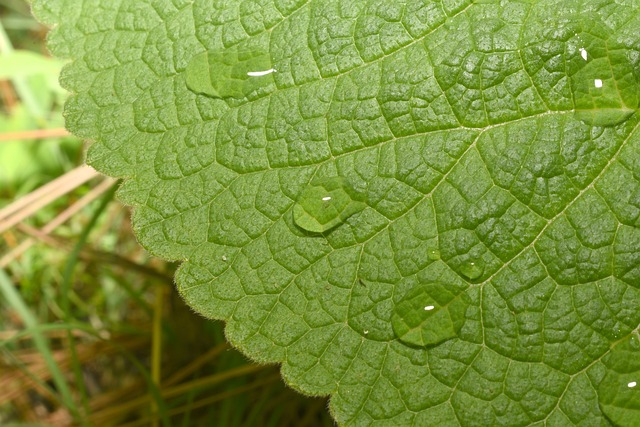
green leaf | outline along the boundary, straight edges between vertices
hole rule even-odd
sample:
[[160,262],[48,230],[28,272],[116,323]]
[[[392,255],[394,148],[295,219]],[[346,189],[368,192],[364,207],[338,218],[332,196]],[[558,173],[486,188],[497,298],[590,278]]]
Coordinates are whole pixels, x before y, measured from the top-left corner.
[[4,80],[34,75],[43,74],[57,76],[64,64],[60,61],[54,60],[30,51],[22,50],[15,50],[0,56],[0,79]]
[[53,28],[48,44],[56,56],[74,59],[62,72],[61,82],[73,94],[66,106],[67,125],[75,134],[93,140],[87,161],[105,174],[126,178],[118,196],[133,208],[134,227],[141,244],[158,256],[183,262],[176,279],[180,293],[193,308],[209,318],[224,320],[230,342],[258,362],[282,364],[284,380],[303,393],[332,396],[331,411],[341,425],[569,426],[636,422],[635,397],[617,386],[628,377],[614,355],[638,359],[638,349],[620,344],[637,333],[640,322],[640,137],[638,114],[640,65],[640,0],[498,1],[445,0],[367,1],[315,0],[195,1],[185,0],[35,0],[33,11]]
[[640,359],[636,356],[640,348],[640,342],[636,333],[635,335],[625,339],[610,352],[603,361],[608,370],[599,386],[600,406],[605,414],[615,425],[624,426],[635,426],[640,418],[640,390],[639,385],[640,381]]

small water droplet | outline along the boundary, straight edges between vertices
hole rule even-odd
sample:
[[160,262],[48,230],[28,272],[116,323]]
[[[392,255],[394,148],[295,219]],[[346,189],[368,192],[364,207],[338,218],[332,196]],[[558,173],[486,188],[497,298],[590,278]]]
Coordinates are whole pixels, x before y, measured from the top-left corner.
[[477,279],[483,275],[484,269],[480,262],[468,262],[463,264],[460,268],[460,273],[468,279],[473,280]]
[[[621,46],[615,46],[615,42],[611,40],[606,40],[587,33],[583,33],[574,40],[570,40],[567,45],[567,71],[571,79],[571,85],[577,118],[588,124],[599,126],[612,126],[627,120],[638,109],[640,84],[637,73],[630,61],[628,49]],[[605,38],[605,30],[600,28],[593,33]],[[575,46],[583,43],[583,47],[576,50]]]
[[222,261],[226,262],[228,259],[226,255],[223,255],[222,257]]
[[203,52],[193,57],[186,67],[185,75],[188,88],[194,92],[217,98],[233,98],[237,99],[252,98],[268,93],[276,88],[273,74],[278,71],[272,67],[270,55],[266,51],[254,50],[243,50],[234,47],[218,51],[211,51]]
[[430,249],[428,252],[428,258],[431,260],[439,260],[441,255],[440,256],[440,251],[437,249]]
[[366,208],[363,196],[354,189],[344,178],[338,177],[316,180],[313,184],[304,189],[293,208],[293,216],[295,224],[310,232],[321,233],[329,230],[341,224],[348,218]]
[[421,347],[434,345],[456,337],[466,319],[466,310],[470,304],[468,297],[463,289],[436,283],[428,283],[419,285],[412,289],[395,305],[392,320],[392,327],[399,340],[407,344]]
[[366,335],[370,332],[368,330],[364,330],[363,334],[364,333]]
[[637,383],[636,381],[631,381],[633,382],[630,382],[626,385],[630,388],[632,388],[636,387]]

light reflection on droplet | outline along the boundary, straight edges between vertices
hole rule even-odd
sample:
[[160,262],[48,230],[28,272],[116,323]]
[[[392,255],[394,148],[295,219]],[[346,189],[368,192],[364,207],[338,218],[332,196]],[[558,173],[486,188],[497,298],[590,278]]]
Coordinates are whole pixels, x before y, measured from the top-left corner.
[[436,307],[432,305],[428,305],[430,306],[425,306],[424,309],[425,311],[429,311],[434,309]]
[[271,69],[262,71],[255,71],[247,72],[247,75],[251,77],[258,77],[267,75],[278,71],[272,68]]
[[364,330],[363,332],[366,336],[369,332],[368,330]]
[[586,61],[588,58],[588,54],[586,50],[587,49],[581,48],[579,50],[582,58]]
[[323,201],[327,201],[331,200],[331,197],[329,196],[325,197],[322,198]]
[[603,86],[603,81],[600,79],[595,79],[594,82],[595,87],[598,88],[602,88]]
[[228,260],[227,256],[223,255],[222,258],[222,260],[226,262]]
[[633,381],[631,382],[629,382],[627,386],[630,388],[632,388],[636,387],[637,383],[638,382]]

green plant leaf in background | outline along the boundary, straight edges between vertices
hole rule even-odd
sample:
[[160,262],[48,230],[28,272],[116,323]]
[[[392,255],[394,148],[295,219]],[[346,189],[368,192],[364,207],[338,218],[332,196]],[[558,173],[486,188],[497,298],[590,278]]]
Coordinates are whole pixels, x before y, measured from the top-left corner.
[[67,126],[77,135],[93,140],[87,161],[108,175],[127,178],[118,196],[134,208],[134,226],[141,243],[157,256],[183,261],[176,278],[180,292],[192,307],[209,318],[225,320],[227,339],[257,362],[281,363],[284,380],[303,393],[332,396],[330,410],[341,425],[638,425],[638,370],[639,346],[630,344],[640,325],[640,134],[637,114],[640,72],[640,0],[501,1],[431,0],[386,1],[290,0],[217,1],[157,0],[35,0],[34,13],[53,27],[48,46],[58,57],[74,59],[62,72],[61,82],[73,95],[66,105]]
[[[26,193],[36,187],[43,184],[42,180],[52,179],[62,173],[65,168],[69,168],[82,152],[79,146],[72,138],[49,141],[0,141],[0,158],[7,160],[0,169],[0,205],[4,204],[4,199],[10,201],[18,195]],[[24,105],[17,105],[10,116],[0,115],[0,128],[7,132],[18,131],[26,131],[36,128],[36,120]],[[50,124],[55,124],[55,119],[53,119]]]

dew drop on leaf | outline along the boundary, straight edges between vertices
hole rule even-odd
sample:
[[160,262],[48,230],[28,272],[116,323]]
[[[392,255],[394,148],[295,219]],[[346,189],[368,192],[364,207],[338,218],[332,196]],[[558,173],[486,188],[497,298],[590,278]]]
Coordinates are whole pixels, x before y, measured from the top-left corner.
[[638,384],[640,380],[640,352],[637,345],[637,337],[633,336],[623,340],[615,345],[609,354],[603,358],[603,363],[608,369],[598,388],[598,399],[601,410],[616,426],[637,426],[640,419],[640,388]]
[[296,225],[309,232],[320,233],[327,231],[341,224],[349,217],[365,209],[367,206],[362,195],[355,190],[343,177],[333,177],[316,181],[304,189],[293,208],[293,218]]
[[461,274],[465,277],[470,280],[474,280],[482,276],[484,270],[482,266],[482,263],[478,262],[467,262],[462,265],[459,270]]
[[435,249],[432,249],[428,250],[428,258],[431,260],[439,260],[441,256],[439,250],[434,248]]
[[568,72],[571,78],[571,86],[575,107],[576,117],[587,124],[599,126],[612,126],[623,122],[631,117],[637,109],[639,104],[640,86],[638,75],[630,60],[631,52],[624,47],[606,39],[609,35],[597,25],[593,35],[586,32],[578,34],[569,41],[566,51]]
[[251,99],[270,92],[275,89],[274,75],[277,71],[273,66],[268,52],[256,50],[243,50],[235,48],[231,48],[218,51],[210,51],[201,53],[193,57],[188,64],[186,70],[186,82],[189,89],[194,92],[216,98]]
[[429,284],[421,284],[414,288],[396,304],[392,317],[392,324],[394,332],[401,342],[414,346],[423,347],[435,345],[450,339],[455,338],[464,324],[466,310],[469,305],[469,298],[465,292],[442,284],[431,283]]

